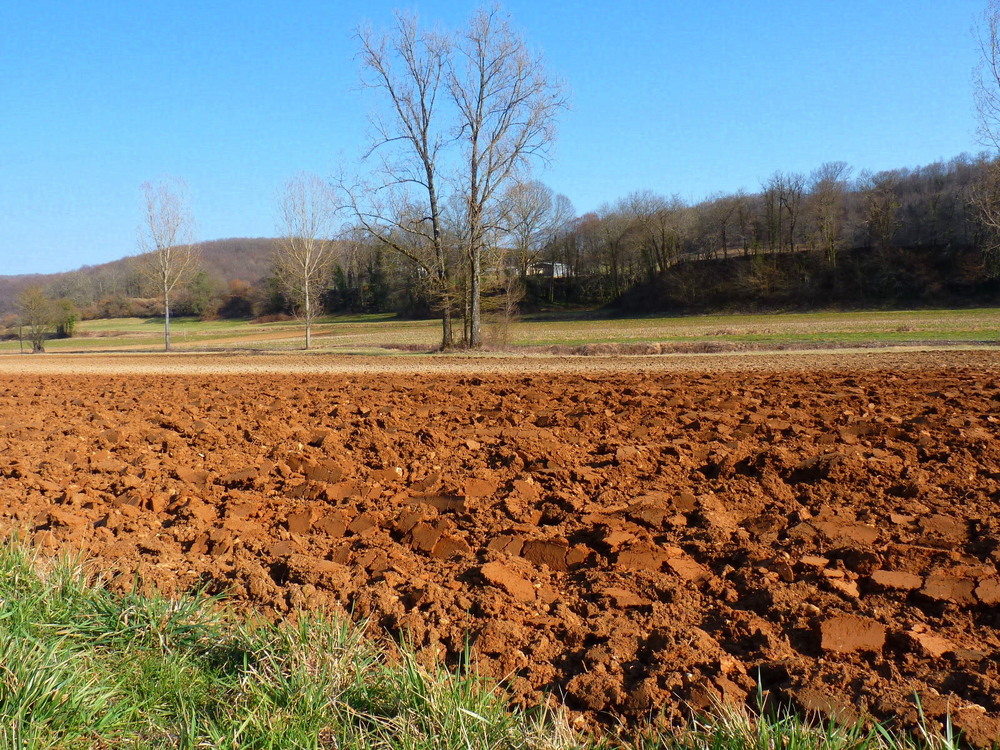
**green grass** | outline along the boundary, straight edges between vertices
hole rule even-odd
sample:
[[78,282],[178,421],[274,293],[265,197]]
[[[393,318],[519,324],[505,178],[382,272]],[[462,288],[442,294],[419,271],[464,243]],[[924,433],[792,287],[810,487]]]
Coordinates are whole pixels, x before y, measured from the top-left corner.
[[90,579],[85,566],[65,560],[50,562],[17,545],[6,545],[0,552],[0,743],[2,748],[326,748],[542,748],[551,746],[551,731],[538,721],[509,713],[501,695],[476,678],[423,669],[406,653],[392,657],[361,636],[361,629],[342,621],[302,614],[295,624],[271,625],[236,616],[216,599],[195,595],[173,600],[155,596],[113,595]]
[[678,734],[650,731],[631,741],[573,735],[557,713],[509,711],[502,691],[466,670],[460,674],[422,668],[409,653],[368,641],[359,627],[329,617],[299,613],[294,623],[269,624],[234,612],[218,599],[196,594],[172,600],[163,597],[110,593],[83,563],[43,558],[21,544],[6,542],[0,552],[0,749],[131,748],[246,748],[284,750],[295,748],[383,748],[387,750],[630,748],[638,750],[947,750],[959,747],[953,739],[933,737],[917,742],[904,741],[877,727],[872,729],[812,726],[792,716],[758,723],[741,711],[722,711],[709,723],[695,724]]
[[792,343],[865,345],[919,343],[930,341],[1000,341],[1000,309],[970,309],[966,310],[941,310],[801,313],[785,314],[719,315],[673,317],[610,318],[602,319],[571,317],[565,319],[530,316],[515,327],[514,343],[523,346],[577,346],[590,343],[711,342],[788,344]]
[[[812,347],[901,345],[939,342],[976,344],[1000,342],[1000,309],[851,312],[627,318],[608,317],[596,311],[532,315],[513,325],[510,334],[513,349],[594,344],[684,343],[741,344],[778,348],[794,344]],[[317,350],[347,353],[368,352],[393,345],[432,351],[441,339],[438,320],[401,320],[387,314],[324,317],[314,325],[314,345]],[[178,351],[208,351],[229,350],[288,351],[303,347],[303,325],[297,321],[258,323],[245,320],[199,321],[188,317],[172,320],[172,345]],[[82,321],[73,339],[47,341],[46,349],[53,352],[122,350],[162,351],[162,318]],[[18,352],[18,341],[0,342],[0,352]],[[487,321],[483,332],[487,342],[491,341],[491,327]]]

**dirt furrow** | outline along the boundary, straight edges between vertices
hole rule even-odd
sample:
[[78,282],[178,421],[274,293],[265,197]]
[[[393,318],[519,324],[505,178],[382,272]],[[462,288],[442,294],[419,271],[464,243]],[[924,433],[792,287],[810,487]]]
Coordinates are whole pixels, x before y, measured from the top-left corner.
[[469,642],[480,669],[506,681],[518,702],[563,698],[582,723],[638,723],[665,706],[668,719],[711,708],[718,699],[755,703],[760,688],[769,701],[845,719],[870,715],[915,728],[919,704],[933,723],[951,718],[978,745],[1000,737],[1000,441],[1000,375],[955,353],[948,368],[938,359],[913,367],[725,372],[554,372],[177,375],[0,375],[0,531],[25,534],[48,550],[84,550],[120,586],[156,586],[169,592],[206,584],[277,618],[301,608],[331,608],[412,642],[423,658],[456,660]]

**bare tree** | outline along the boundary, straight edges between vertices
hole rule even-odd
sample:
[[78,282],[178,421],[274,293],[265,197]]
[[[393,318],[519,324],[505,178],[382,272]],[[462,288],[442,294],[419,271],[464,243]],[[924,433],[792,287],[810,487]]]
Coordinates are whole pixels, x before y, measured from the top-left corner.
[[53,329],[56,315],[53,303],[44,293],[40,286],[30,286],[20,293],[15,300],[15,304],[19,317],[19,324],[28,328],[33,353],[44,352],[44,342]]
[[312,342],[312,327],[318,311],[322,292],[328,285],[334,260],[333,223],[336,208],[335,197],[329,185],[315,175],[300,174],[287,182],[279,201],[279,229],[281,237],[275,256],[275,273],[283,292],[305,323],[305,348],[310,349]]
[[810,179],[809,199],[812,212],[816,235],[831,267],[836,267],[838,250],[842,242],[843,230],[846,219],[846,197],[851,169],[844,161],[826,162],[813,172]]
[[[975,88],[975,100],[979,125],[979,136],[983,143],[1000,151],[1000,0],[988,0],[987,6],[977,26],[977,33],[980,49],[980,57]],[[1000,275],[1000,162],[994,159],[987,163],[971,191],[971,202],[987,234],[984,251],[985,265],[990,276]]]
[[699,230],[699,240],[695,246],[699,247],[703,257],[728,257],[731,247],[739,246],[746,255],[748,248],[743,218],[741,211],[745,210],[746,196],[740,192],[732,195],[719,194],[696,206],[692,210],[696,217]]
[[491,345],[498,348],[505,348],[510,346],[513,330],[520,317],[520,305],[525,293],[525,287],[518,275],[513,273],[507,273],[499,279],[497,293],[492,299],[493,305],[488,316],[490,322],[488,338]]
[[171,295],[178,286],[189,280],[197,269],[199,259],[197,250],[193,243],[193,220],[189,209],[186,184],[178,179],[164,179],[156,183],[147,182],[142,185],[145,212],[139,231],[139,246],[143,254],[138,258],[140,271],[145,278],[154,285],[158,294],[162,295],[164,314],[164,343],[166,352],[171,350],[170,331],[170,305]]
[[481,308],[482,256],[490,241],[490,233],[499,230],[500,211],[498,204],[506,186],[528,167],[533,157],[545,158],[554,139],[555,116],[566,104],[561,88],[546,71],[542,58],[529,50],[496,5],[478,10],[460,36],[448,61],[448,89],[458,110],[459,140],[463,153],[460,187],[465,200],[467,225],[465,254],[469,272],[470,298],[469,345],[474,348],[481,346]]
[[994,159],[984,162],[977,179],[969,187],[969,200],[985,232],[981,242],[984,268],[988,277],[993,278],[1000,276],[1000,159]]
[[974,96],[979,124],[979,135],[983,143],[1000,150],[1000,0],[988,0],[987,6],[980,19],[976,29],[980,50],[980,58],[976,76]]
[[415,17],[397,13],[395,27],[391,32],[378,33],[366,28],[358,31],[363,85],[385,96],[388,102],[387,113],[372,117],[373,141],[365,159],[380,155],[383,183],[380,187],[352,186],[345,191],[358,223],[377,240],[412,260],[431,282],[442,314],[442,349],[449,349],[454,345],[451,264],[443,233],[440,160],[447,141],[445,124],[439,122],[438,101],[450,48],[449,40],[440,34],[420,30]]
[[783,188],[783,175],[777,171],[767,182],[762,184],[761,198],[763,209],[762,223],[763,235],[768,252],[780,252],[783,233],[783,218],[781,197]]
[[621,210],[631,217],[639,248],[639,253],[646,277],[651,280],[679,260],[693,223],[693,213],[677,195],[669,199],[646,190],[630,193],[619,205]]
[[[544,157],[553,138],[554,115],[565,104],[559,89],[546,74],[540,57],[531,53],[496,7],[476,12],[466,29],[456,37],[420,30],[414,17],[397,14],[395,27],[389,33],[359,32],[363,84],[387,97],[387,114],[372,119],[375,135],[366,158],[381,155],[383,184],[371,190],[355,186],[347,191],[358,222],[379,241],[410,258],[432,281],[442,309],[443,349],[454,344],[451,317],[454,306],[456,273],[450,240],[461,242],[465,285],[459,296],[466,304],[466,345],[481,346],[481,306],[483,259],[502,229],[500,202],[505,187],[524,173],[533,157]],[[448,187],[462,202],[460,227],[447,233],[445,213]],[[450,95],[451,110],[443,112],[439,96],[443,91]],[[450,156],[452,146],[460,151],[460,157]]]
[[787,174],[778,171],[773,174],[763,186],[762,194],[767,248],[772,252],[782,252],[787,246],[788,252],[793,252],[798,238],[796,232],[804,190],[805,181],[803,176],[795,173]]
[[863,219],[867,234],[867,245],[883,252],[890,249],[900,224],[899,216],[900,202],[897,193],[899,174],[894,171],[884,171],[873,174],[866,170],[861,173],[857,181],[863,201]]
[[527,276],[531,265],[540,259],[542,249],[563,225],[573,217],[572,203],[563,195],[555,195],[551,189],[538,180],[512,182],[504,192],[503,200],[504,216],[503,220],[506,238],[513,252],[518,274],[522,280]]
[[787,217],[788,237],[788,252],[794,252],[798,238],[796,230],[799,221],[801,205],[805,187],[805,179],[801,174],[794,173],[785,175],[781,190],[780,197],[781,205]]

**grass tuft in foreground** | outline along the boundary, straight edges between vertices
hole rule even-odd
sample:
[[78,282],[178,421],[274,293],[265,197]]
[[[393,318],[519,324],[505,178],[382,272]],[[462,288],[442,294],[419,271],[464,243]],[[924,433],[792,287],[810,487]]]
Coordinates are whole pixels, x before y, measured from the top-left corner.
[[407,654],[390,658],[355,625],[318,616],[302,615],[294,624],[270,625],[239,617],[211,596],[193,596],[174,600],[130,594],[111,594],[87,574],[85,565],[69,560],[45,560],[23,546],[8,544],[0,551],[0,748],[367,748],[553,748],[555,735],[544,721],[510,713],[502,696],[474,676],[427,672]]
[[649,731],[639,740],[586,739],[573,735],[556,715],[542,711],[531,714],[509,711],[503,693],[476,676],[423,669],[409,653],[389,653],[362,636],[362,629],[346,622],[303,613],[294,623],[271,625],[237,615],[216,598],[198,595],[177,599],[108,593],[79,561],[43,559],[21,544],[0,545],[0,749],[25,750],[68,748],[191,748],[286,750],[295,748],[486,749],[634,748],[641,750],[954,750],[959,744],[940,737],[914,743],[897,739],[881,728],[866,730],[811,726],[793,718],[758,723],[742,712],[723,711],[709,724],[694,724],[679,734]]
[[[651,731],[630,746],[630,750],[963,750],[967,747],[950,730],[943,736],[924,729],[919,738],[901,736],[880,725],[864,726],[844,726],[832,723],[810,722],[790,713],[764,720],[751,717],[745,710],[732,707],[720,707],[708,722],[696,721],[680,732],[662,733]],[[604,750],[619,750],[615,744],[599,745]]]

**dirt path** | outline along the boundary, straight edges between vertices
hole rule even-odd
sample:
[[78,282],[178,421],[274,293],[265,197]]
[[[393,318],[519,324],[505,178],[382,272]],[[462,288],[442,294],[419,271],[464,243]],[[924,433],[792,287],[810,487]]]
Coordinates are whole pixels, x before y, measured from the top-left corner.
[[515,699],[527,703],[562,695],[582,723],[634,724],[663,706],[670,718],[726,700],[756,702],[758,683],[770,700],[844,719],[870,714],[914,729],[919,719],[914,694],[933,725],[948,715],[978,745],[1000,736],[1000,377],[997,352],[860,353],[620,358],[229,356],[0,357],[0,533],[21,532],[50,550],[83,549],[122,587],[154,584],[169,592],[205,583],[280,618],[303,606],[332,608],[370,619],[374,631],[408,636],[426,659],[455,659],[470,638],[481,669],[508,680]]
[[321,352],[257,353],[137,353],[109,352],[78,354],[0,355],[0,374],[76,374],[109,375],[159,374],[194,375],[219,374],[282,374],[475,373],[492,374],[511,373],[666,372],[774,372],[800,370],[850,370],[869,371],[879,369],[908,371],[932,368],[971,367],[992,370],[1000,367],[1000,350],[971,348],[925,349],[894,348],[890,349],[846,349],[835,351],[746,352],[713,354],[677,354],[641,356],[474,355],[465,354],[433,355],[387,353],[383,355],[346,355]]

